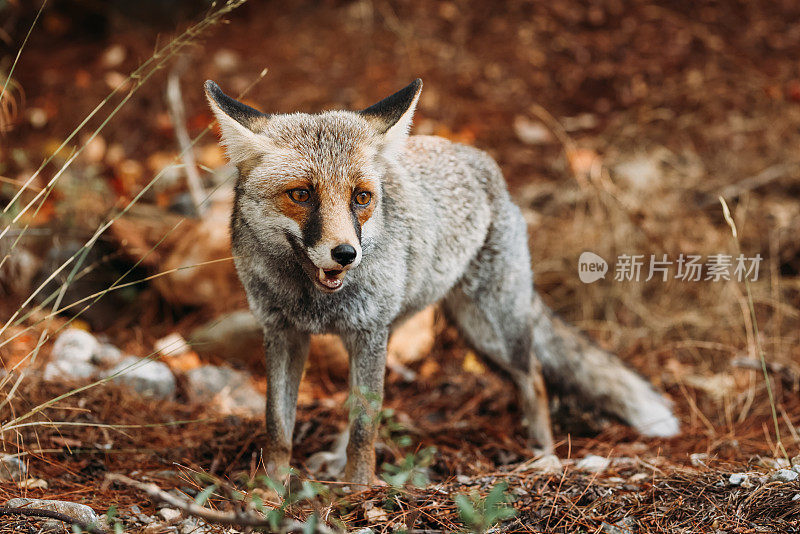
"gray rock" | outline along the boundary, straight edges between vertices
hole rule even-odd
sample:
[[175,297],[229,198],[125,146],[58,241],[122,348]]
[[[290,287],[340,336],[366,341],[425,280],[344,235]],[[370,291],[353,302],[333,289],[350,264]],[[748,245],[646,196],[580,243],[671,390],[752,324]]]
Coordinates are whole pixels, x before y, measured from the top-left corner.
[[7,482],[13,481],[18,482],[27,479],[27,469],[24,463],[18,457],[2,454],[0,457],[0,481]]
[[106,378],[118,374],[111,381],[129,386],[140,394],[160,399],[168,399],[174,396],[176,388],[176,381],[169,367],[162,362],[149,360],[132,356],[128,356],[116,366],[105,373]]
[[106,366],[115,364],[122,360],[124,356],[120,350],[108,343],[100,343],[91,333],[75,328],[69,328],[59,335],[54,344],[50,361],[44,369],[44,380],[65,379],[69,380],[90,378],[98,371],[97,365]]
[[514,118],[513,129],[519,140],[526,144],[535,145],[547,144],[553,142],[553,137],[550,131],[545,125],[538,121],[533,121],[523,116],[518,116]]
[[612,525],[612,524],[604,522],[601,525],[601,531],[606,534],[632,534],[636,526],[636,522],[633,518],[627,517],[619,521]]
[[163,508],[159,510],[158,514],[162,519],[168,523],[172,523],[181,517],[182,513],[180,510],[172,508]]
[[690,461],[692,466],[697,467],[707,467],[706,464],[710,456],[706,453],[692,453],[690,456]]
[[64,360],[55,360],[48,363],[45,367],[43,374],[44,380],[49,381],[60,379],[69,380],[84,379],[92,376],[99,370],[94,365],[88,362]]
[[186,374],[190,394],[197,398],[213,398],[222,412],[233,412],[240,411],[257,414],[265,411],[265,398],[252,384],[248,374],[230,368],[207,365],[190,370]]
[[729,476],[728,483],[733,486],[751,487],[752,483],[749,481],[749,477],[747,473],[734,473]]
[[640,154],[629,160],[620,163],[613,168],[615,174],[630,184],[633,188],[641,190],[648,189],[658,185],[663,176],[660,166],[660,162],[653,155]]
[[210,526],[204,521],[194,517],[190,517],[178,524],[178,532],[181,534],[211,534],[214,532],[211,526]]
[[69,328],[59,335],[54,344],[51,354],[51,361],[58,361],[81,362],[88,363],[92,361],[93,355],[100,351],[100,344],[94,336],[86,331],[75,328]]
[[60,534],[64,532],[63,523],[59,521],[53,520],[47,520],[43,522],[41,529],[41,534]]
[[102,366],[106,366],[115,365],[120,362],[125,358],[125,354],[114,345],[107,343],[102,343],[96,352],[92,356],[92,363]]
[[64,501],[31,499],[25,498],[15,498],[6,502],[4,506],[11,507],[24,507],[47,510],[63,514],[87,524],[100,524],[100,519],[93,509],[85,505],[81,504]]
[[194,330],[189,337],[189,341],[193,349],[202,356],[214,356],[231,361],[247,361],[254,355],[260,355],[263,351],[263,331],[261,326],[249,310],[242,310],[223,315],[212,321]]
[[594,472],[598,473],[604,471],[610,465],[610,460],[604,457],[595,455],[588,455],[576,463],[576,468],[579,470]]
[[785,482],[791,482],[797,480],[800,475],[796,471],[788,469],[780,469],[774,473],[770,476],[770,480],[774,481]]

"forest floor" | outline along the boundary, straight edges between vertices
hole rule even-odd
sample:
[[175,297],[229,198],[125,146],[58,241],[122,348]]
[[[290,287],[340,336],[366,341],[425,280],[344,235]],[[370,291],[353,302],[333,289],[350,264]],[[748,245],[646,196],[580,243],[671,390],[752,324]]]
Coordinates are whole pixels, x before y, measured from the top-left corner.
[[[281,525],[316,517],[332,528],[421,531],[596,532],[800,532],[800,481],[783,471],[800,451],[800,239],[800,62],[800,6],[793,1],[671,2],[668,7],[641,0],[587,2],[395,2],[380,1],[275,3],[251,1],[208,30],[139,87],[127,76],[187,24],[162,15],[133,24],[131,14],[107,14],[90,4],[58,2],[44,11],[24,50],[8,93],[15,105],[0,108],[0,199],[5,207],[23,184],[110,91],[121,84],[124,89],[57,154],[3,219],[3,228],[69,160],[72,150],[85,147],[40,207],[20,217],[0,249],[29,224],[21,243],[41,273],[133,200],[180,152],[164,93],[169,73],[179,74],[188,133],[196,137],[212,122],[201,83],[212,78],[232,94],[251,88],[243,100],[267,113],[365,107],[421,76],[425,85],[412,132],[440,135],[487,150],[498,162],[529,224],[536,287],[558,314],[643,374],[672,400],[682,425],[679,437],[651,440],[567,397],[554,396],[553,415],[561,470],[541,470],[526,443],[514,392],[503,377],[478,359],[437,314],[430,353],[387,374],[386,419],[378,453],[378,473],[406,474],[407,482],[367,488],[346,487],[331,480],[297,502],[287,498]],[[149,519],[162,508],[138,488],[109,480],[108,474],[120,474],[193,497],[215,482],[207,507],[226,511],[236,490],[256,494],[238,478],[257,469],[265,434],[262,416],[225,414],[190,395],[180,373],[174,400],[148,400],[119,385],[104,383],[58,399],[81,383],[43,380],[52,340],[71,315],[47,316],[52,304],[21,319],[14,314],[44,278],[16,273],[0,277],[0,356],[4,368],[0,406],[3,451],[25,460],[31,480],[0,483],[0,502],[19,496],[84,503],[103,515],[115,508],[130,532],[177,532],[177,520],[137,521],[133,506]],[[180,167],[136,201],[137,209],[125,214],[96,244],[98,260],[84,286],[65,296],[63,305],[104,288],[137,263],[129,279],[149,277],[189,262],[225,260],[193,270],[187,279],[164,275],[107,295],[72,323],[137,356],[153,355],[156,341],[176,332],[188,339],[194,328],[247,305],[226,249],[202,246],[226,225],[225,214],[209,228],[180,213],[186,187]],[[301,390],[293,462],[300,480],[313,480],[306,463],[313,453],[329,449],[346,423],[347,368],[317,344]],[[758,277],[747,286],[735,280],[682,280],[674,275],[645,281],[649,257],[736,255],[763,258]],[[199,351],[181,367],[223,363],[248,371],[260,392],[266,391],[262,356],[257,347],[231,357]],[[208,191],[225,160],[212,132],[198,141],[195,150]],[[612,264],[606,278],[588,285],[578,279],[578,257],[589,250]],[[12,59],[36,11],[11,2],[14,45],[0,51]],[[644,255],[641,280],[615,281],[614,258]],[[0,516],[0,532],[38,532],[41,522],[16,516]],[[127,94],[133,95],[93,140],[88,136]],[[718,198],[723,196],[738,228],[735,240]],[[610,460],[594,471],[580,462],[592,454]],[[182,218],[185,226],[162,242],[165,231]],[[212,292],[186,290],[211,279]],[[769,391],[759,358],[762,350],[768,364]],[[26,413],[30,426],[8,425]]]

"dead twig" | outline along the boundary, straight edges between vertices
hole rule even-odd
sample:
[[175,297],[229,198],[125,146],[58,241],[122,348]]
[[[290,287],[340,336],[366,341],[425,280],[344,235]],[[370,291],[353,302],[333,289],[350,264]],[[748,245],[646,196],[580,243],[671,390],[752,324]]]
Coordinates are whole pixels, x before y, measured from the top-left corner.
[[35,508],[21,507],[10,507],[0,506],[0,517],[5,516],[16,516],[35,517],[53,519],[76,526],[85,531],[91,534],[106,534],[106,530],[94,525],[82,521],[65,514],[49,510]]
[[164,503],[172,507],[177,508],[187,514],[215,524],[234,526],[265,527],[270,526],[270,522],[266,518],[249,514],[245,516],[235,513],[223,512],[206,508],[195,503],[172,495],[160,489],[156,484],[140,482],[119,474],[110,474],[106,476],[107,481],[118,483],[135,488],[143,492],[155,501]]
[[[253,512],[244,512],[240,510],[232,512],[224,512],[210,509],[199,505],[194,502],[177,497],[162,490],[154,483],[144,483],[119,474],[110,474],[106,476],[107,481],[118,483],[135,488],[145,493],[152,499],[178,509],[188,515],[202,519],[207,522],[222,525],[257,528],[262,527],[271,527],[271,522],[266,518]],[[316,527],[318,532],[325,534],[334,534],[333,529],[321,524]],[[302,529],[302,525],[294,521],[288,521],[287,531]]]
[[[768,372],[780,378],[783,383],[794,391],[800,390],[800,374],[789,366],[775,362],[766,362],[766,367]],[[759,371],[763,370],[761,360],[750,358],[737,358],[731,361],[731,366]]]
[[742,194],[764,186],[776,180],[784,177],[796,171],[800,166],[798,163],[780,163],[766,168],[760,172],[754,175],[724,187],[717,192],[711,195],[700,203],[700,208],[706,208],[718,202],[720,196],[726,199],[731,199],[739,196]]
[[170,72],[168,77],[166,95],[169,111],[181,152],[181,156],[186,172],[188,189],[195,208],[195,213],[199,216],[201,212],[201,206],[206,196],[197,167],[192,146],[192,142],[186,127],[185,112],[180,84],[180,75],[186,62],[180,62]]

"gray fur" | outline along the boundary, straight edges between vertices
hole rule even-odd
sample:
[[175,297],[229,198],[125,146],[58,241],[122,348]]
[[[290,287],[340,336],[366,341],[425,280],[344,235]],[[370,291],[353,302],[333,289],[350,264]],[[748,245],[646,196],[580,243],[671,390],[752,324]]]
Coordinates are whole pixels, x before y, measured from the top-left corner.
[[[356,401],[356,416],[351,422],[346,477],[354,482],[371,483],[374,466],[373,442],[376,430],[363,397],[382,399],[387,337],[394,326],[431,303],[443,301],[446,312],[474,349],[506,370],[516,384],[532,438],[547,450],[552,446],[545,392],[540,372],[540,362],[547,380],[566,386],[650,435],[675,435],[679,427],[667,403],[645,380],[556,320],[534,292],[524,219],[511,199],[498,165],[484,152],[437,137],[406,135],[420,88],[396,125],[384,133],[370,118],[357,112],[328,112],[316,115],[271,115],[256,132],[258,140],[223,124],[223,141],[237,158],[240,169],[232,225],[235,262],[252,310],[264,326],[269,385],[267,461],[270,472],[288,462],[297,389],[310,333],[340,334],[351,355],[351,390]],[[346,273],[341,290],[327,294],[314,287],[292,243],[301,237],[298,224],[274,210],[265,191],[280,191],[282,181],[310,174],[321,184],[355,173],[367,173],[379,183],[373,216],[363,226],[359,264]],[[217,106],[214,110],[221,122],[226,119]]]

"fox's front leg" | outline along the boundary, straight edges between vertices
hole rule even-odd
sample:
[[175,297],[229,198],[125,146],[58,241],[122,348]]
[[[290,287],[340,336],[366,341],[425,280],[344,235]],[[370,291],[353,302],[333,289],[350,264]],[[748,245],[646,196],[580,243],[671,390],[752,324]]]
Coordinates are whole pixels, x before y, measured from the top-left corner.
[[359,484],[371,484],[374,478],[375,462],[375,453],[374,444],[377,434],[384,389],[384,379],[387,351],[388,329],[383,331],[362,331],[342,336],[350,355],[349,435],[347,450],[347,462],[345,470],[345,480]]
[[277,482],[287,477],[292,445],[292,435],[295,422],[298,390],[308,352],[309,342],[309,335],[292,329],[265,327],[265,351],[267,375],[266,424],[267,442],[264,451],[264,459],[267,475]]

